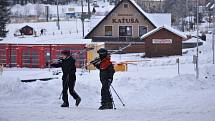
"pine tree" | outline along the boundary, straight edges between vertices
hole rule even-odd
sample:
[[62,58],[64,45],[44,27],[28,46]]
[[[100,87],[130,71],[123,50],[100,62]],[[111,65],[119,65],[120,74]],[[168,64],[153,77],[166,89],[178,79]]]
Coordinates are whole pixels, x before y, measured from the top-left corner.
[[8,24],[10,20],[10,16],[9,18],[10,14],[10,4],[9,0],[0,0],[0,37],[4,38],[4,36],[5,38],[8,31],[6,29],[6,24]]

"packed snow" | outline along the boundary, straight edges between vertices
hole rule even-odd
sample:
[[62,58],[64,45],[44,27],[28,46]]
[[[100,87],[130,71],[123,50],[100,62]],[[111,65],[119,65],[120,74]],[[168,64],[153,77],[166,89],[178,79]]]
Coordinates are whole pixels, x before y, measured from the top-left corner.
[[[75,88],[80,95],[82,99],[80,107],[75,107],[74,100],[70,97],[70,108],[60,108],[62,101],[58,99],[62,89],[62,83],[61,78],[62,74],[58,75],[54,75],[52,73],[61,69],[42,69],[20,68],[4,68],[3,72],[0,76],[0,121],[215,121],[215,65],[212,64],[212,35],[207,33],[207,40],[199,49],[200,78],[196,80],[195,70],[195,66],[192,62],[193,57],[196,53],[196,48],[183,50],[188,52],[182,56],[176,56],[152,58],[142,58],[143,53],[127,54],[116,54],[112,55],[112,61],[120,63],[126,61],[138,61],[128,65],[128,72],[116,72],[114,76],[113,86],[119,94],[125,104],[124,108],[115,93],[111,89],[114,100],[117,109],[101,111],[97,110],[100,105],[100,94],[101,84],[99,80],[99,71],[97,70],[88,71],[80,69],[77,70],[77,80]],[[81,22],[78,18],[73,20],[60,22],[62,30],[57,30],[56,24],[55,22],[43,23],[27,23],[38,31],[46,27],[47,31],[45,36],[38,37],[45,43],[50,41],[46,38],[64,40],[72,37],[81,39],[82,35]],[[18,38],[12,37],[15,31],[26,25],[26,23],[20,24],[11,24],[7,26],[13,31],[9,32],[8,36],[2,43],[6,42],[10,43],[12,41],[19,42],[17,41],[37,40],[37,37],[30,37]],[[85,33],[89,32],[92,26],[91,24],[94,24],[103,18],[101,15],[94,18],[96,22],[90,21],[86,21],[85,25],[86,25]],[[24,79],[33,79],[32,78],[38,79],[37,81],[26,83],[20,81]],[[41,81],[40,78],[56,78],[48,81]],[[178,66],[176,62],[178,58],[180,62],[179,67],[179,74],[178,71]],[[195,41],[195,38],[189,41]]]
[[[70,108],[61,108],[60,105],[62,101],[58,99],[61,92],[61,75],[53,75],[53,71],[59,70],[61,69],[40,69],[18,68],[5,68],[3,73],[0,77],[0,121],[15,121],[19,120],[26,121],[36,121],[40,120],[45,121],[59,121],[63,120],[74,121],[102,121],[100,120],[107,121],[214,121],[215,109],[215,65],[212,64],[211,35],[207,35],[208,39],[200,49],[201,53],[199,54],[200,64],[200,78],[196,80],[194,64],[192,62],[192,57],[195,53],[195,49],[188,49],[188,53],[182,56],[177,56],[154,58],[141,58],[142,53],[130,54],[124,54],[120,55],[116,54],[112,55],[112,61],[121,62],[131,60],[138,60],[137,63],[129,64],[127,72],[116,72],[114,79],[113,86],[119,94],[126,105],[124,108],[113,91],[112,93],[117,110],[98,111],[97,109],[100,104],[100,91],[101,85],[99,79],[99,70],[94,70],[89,72],[78,69],[77,74],[77,79],[76,88],[75,88],[82,98],[82,102],[78,108],[74,106],[74,101],[70,96]],[[24,83],[19,80],[30,78],[58,77],[58,79],[43,81],[38,80],[30,83]],[[180,72],[178,75],[176,59],[180,59]]]

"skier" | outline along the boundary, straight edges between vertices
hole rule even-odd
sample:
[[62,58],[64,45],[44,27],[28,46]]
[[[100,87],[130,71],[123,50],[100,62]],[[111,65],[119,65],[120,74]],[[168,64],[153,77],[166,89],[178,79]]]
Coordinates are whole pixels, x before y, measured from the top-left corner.
[[0,74],[2,77],[3,73],[4,65],[2,64],[0,64]]
[[96,68],[100,70],[100,80],[102,85],[101,94],[101,107],[100,105],[99,110],[112,109],[113,109],[113,101],[112,96],[110,92],[110,86],[113,80],[113,76],[115,72],[112,62],[110,60],[110,55],[109,55],[107,50],[103,48],[102,48],[97,51],[98,55],[99,53],[99,58],[97,58],[93,61],[91,61],[91,65],[92,63]]
[[40,36],[44,35],[44,29],[41,29],[40,32]]
[[62,67],[63,76],[62,77],[63,90],[62,93],[62,100],[65,102],[60,106],[63,107],[69,107],[68,96],[68,88],[70,93],[76,101],[75,105],[78,107],[81,101],[81,100],[80,96],[76,93],[74,89],[76,80],[76,73],[75,75],[76,71],[75,60],[71,55],[70,57],[70,51],[66,50],[65,50],[61,52],[61,57],[62,59],[60,60],[63,60],[56,63],[55,61],[55,63],[51,63],[51,66],[54,67]]

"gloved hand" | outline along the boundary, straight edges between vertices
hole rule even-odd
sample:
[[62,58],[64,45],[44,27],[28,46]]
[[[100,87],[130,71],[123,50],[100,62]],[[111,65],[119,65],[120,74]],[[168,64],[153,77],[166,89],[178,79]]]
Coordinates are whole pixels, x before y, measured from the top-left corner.
[[112,79],[108,79],[108,84],[111,85],[113,80]]
[[97,59],[96,57],[93,61],[89,62],[94,65],[99,65],[101,61],[101,59],[97,57]]

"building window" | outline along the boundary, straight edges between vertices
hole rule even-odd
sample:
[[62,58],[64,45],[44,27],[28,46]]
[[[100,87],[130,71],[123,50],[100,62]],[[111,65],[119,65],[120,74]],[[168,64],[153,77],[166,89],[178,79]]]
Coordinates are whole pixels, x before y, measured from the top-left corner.
[[139,26],[139,36],[141,36],[147,33],[147,27],[143,26]]
[[132,26],[119,26],[119,36],[132,36]]
[[128,4],[124,4],[124,8],[128,8]]
[[32,50],[31,57],[32,61],[31,59],[31,63],[33,68],[38,67],[39,67],[39,62],[40,64],[39,57],[39,51],[35,50]]
[[0,45],[0,64],[6,64],[6,50],[4,46],[1,47]]
[[16,53],[16,48],[12,48],[11,50],[10,57],[10,65],[11,67],[15,67],[17,65],[16,60],[16,56],[17,58]]
[[105,26],[105,36],[112,36],[112,26]]

